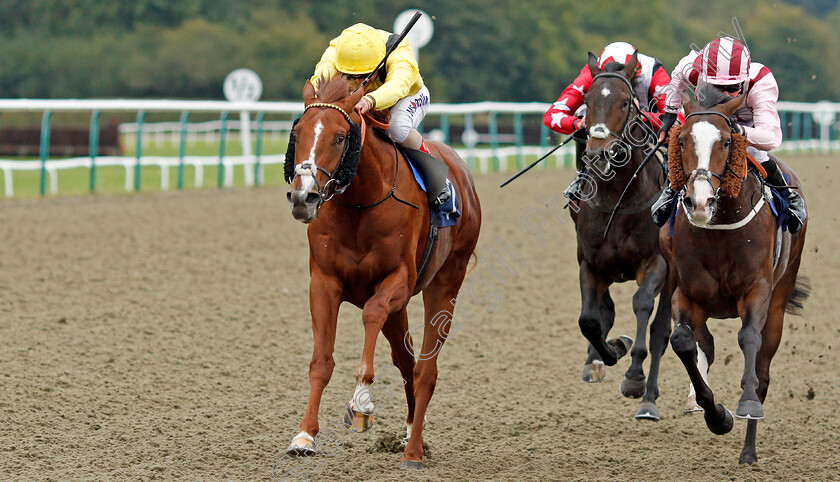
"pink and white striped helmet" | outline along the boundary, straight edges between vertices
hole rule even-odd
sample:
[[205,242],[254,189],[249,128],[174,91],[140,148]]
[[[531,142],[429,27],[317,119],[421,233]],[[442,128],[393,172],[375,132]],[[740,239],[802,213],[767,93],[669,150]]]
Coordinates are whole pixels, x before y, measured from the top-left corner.
[[706,82],[715,85],[729,85],[741,83],[749,78],[750,56],[748,48],[739,40],[729,37],[723,37],[714,40],[706,45],[702,53],[702,76]]

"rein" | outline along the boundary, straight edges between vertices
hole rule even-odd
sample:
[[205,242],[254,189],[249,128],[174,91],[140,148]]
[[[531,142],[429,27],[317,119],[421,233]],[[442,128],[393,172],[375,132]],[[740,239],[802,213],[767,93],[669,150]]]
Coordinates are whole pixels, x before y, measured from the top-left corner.
[[399,169],[399,153],[396,144],[392,140],[391,142],[394,149],[395,167],[395,171],[394,178],[391,189],[389,191],[384,197],[375,202],[365,205],[352,205],[343,203],[336,199],[333,201],[339,205],[345,207],[357,209],[365,209],[374,207],[382,203],[392,196],[397,201],[419,210],[419,207],[407,201],[400,199],[395,193]]
[[[642,111],[636,103],[637,99],[632,83],[623,75],[612,72],[602,72],[593,78],[592,85],[594,86],[595,81],[600,78],[616,78],[621,80],[630,92],[632,109],[628,109],[628,113],[626,118],[620,136],[607,128],[604,138],[608,138],[610,135],[621,141],[623,141],[635,148],[644,147],[645,144],[639,144],[637,140],[631,138],[628,142],[628,132],[634,124],[640,125],[648,132],[646,133],[655,137],[655,133],[644,122],[638,121],[641,116]],[[642,162],[627,185],[613,208],[608,208],[594,204],[589,200],[585,201],[589,207],[601,212],[607,213],[611,213],[611,215],[603,236],[606,237],[615,215],[618,214],[633,214],[645,209],[658,199],[659,193],[657,192],[652,200],[644,204],[640,207],[620,209],[619,207],[632,182],[638,175],[640,171],[652,157],[655,152],[662,146],[660,142]],[[637,122],[631,122],[634,109]],[[597,128],[593,127],[593,134]]]

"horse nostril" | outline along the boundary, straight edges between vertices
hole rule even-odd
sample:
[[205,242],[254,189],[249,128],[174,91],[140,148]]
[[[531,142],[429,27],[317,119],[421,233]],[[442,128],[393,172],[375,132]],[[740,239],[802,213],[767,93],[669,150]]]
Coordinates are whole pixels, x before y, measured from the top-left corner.
[[691,210],[692,208],[693,210],[694,204],[693,199],[689,196],[688,196],[684,198],[683,202],[687,209]]
[[320,198],[320,194],[313,192],[311,192],[306,195],[305,202],[306,205],[314,204],[318,202]]
[[717,203],[717,199],[715,198],[710,198],[707,202],[708,209],[710,210],[710,211],[715,209]]
[[291,192],[287,192],[287,200],[290,204],[292,201],[292,194]]

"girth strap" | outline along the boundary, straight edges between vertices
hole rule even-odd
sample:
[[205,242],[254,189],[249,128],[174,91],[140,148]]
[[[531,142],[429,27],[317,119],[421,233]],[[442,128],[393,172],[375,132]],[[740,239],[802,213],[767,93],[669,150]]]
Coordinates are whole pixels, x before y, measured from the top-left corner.
[[431,221],[428,241],[418,269],[415,284],[419,283],[429,265],[436,246],[439,235],[439,228]]

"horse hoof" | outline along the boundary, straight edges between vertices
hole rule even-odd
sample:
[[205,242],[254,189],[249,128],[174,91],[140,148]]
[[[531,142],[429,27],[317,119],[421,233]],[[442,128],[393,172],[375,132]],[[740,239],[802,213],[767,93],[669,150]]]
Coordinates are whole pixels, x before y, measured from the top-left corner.
[[735,416],[742,419],[753,420],[760,420],[764,419],[762,403],[758,401],[748,400],[743,400],[739,402],[735,415]]
[[718,425],[713,425],[709,420],[709,416],[714,414],[707,412],[705,415],[707,426],[711,432],[717,435],[723,435],[729,433],[733,429],[734,425],[734,418],[731,412],[720,404],[715,405],[724,411],[724,418],[723,422]]
[[644,419],[656,421],[660,421],[660,417],[658,409],[654,402],[646,401],[642,401],[640,404],[635,416],[636,419]]
[[620,335],[619,338],[608,340],[607,343],[613,347],[616,353],[616,358],[617,360],[621,358],[629,352],[633,344],[633,339],[626,335]]
[[311,456],[316,454],[314,439],[303,431],[302,433],[294,437],[290,445],[287,449],[286,453],[298,457]]
[[742,451],[739,458],[739,464],[746,464],[751,465],[757,462],[758,458],[754,451]]
[[582,380],[588,383],[594,383],[603,381],[606,377],[606,368],[603,362],[597,361],[591,363],[585,364],[583,369]]
[[692,395],[687,398],[687,400],[685,408],[684,413],[701,412],[703,411],[703,408],[698,405],[696,401],[696,395]]
[[645,378],[638,380],[634,380],[630,379],[625,376],[620,385],[620,391],[624,397],[636,399],[642,397],[645,392]]
[[421,470],[424,466],[422,462],[418,461],[403,460],[400,464],[400,469],[411,470]]
[[345,427],[355,432],[360,433],[367,431],[372,426],[374,418],[373,413],[367,414],[367,413],[355,411],[348,402],[348,404],[345,411],[344,420]]

